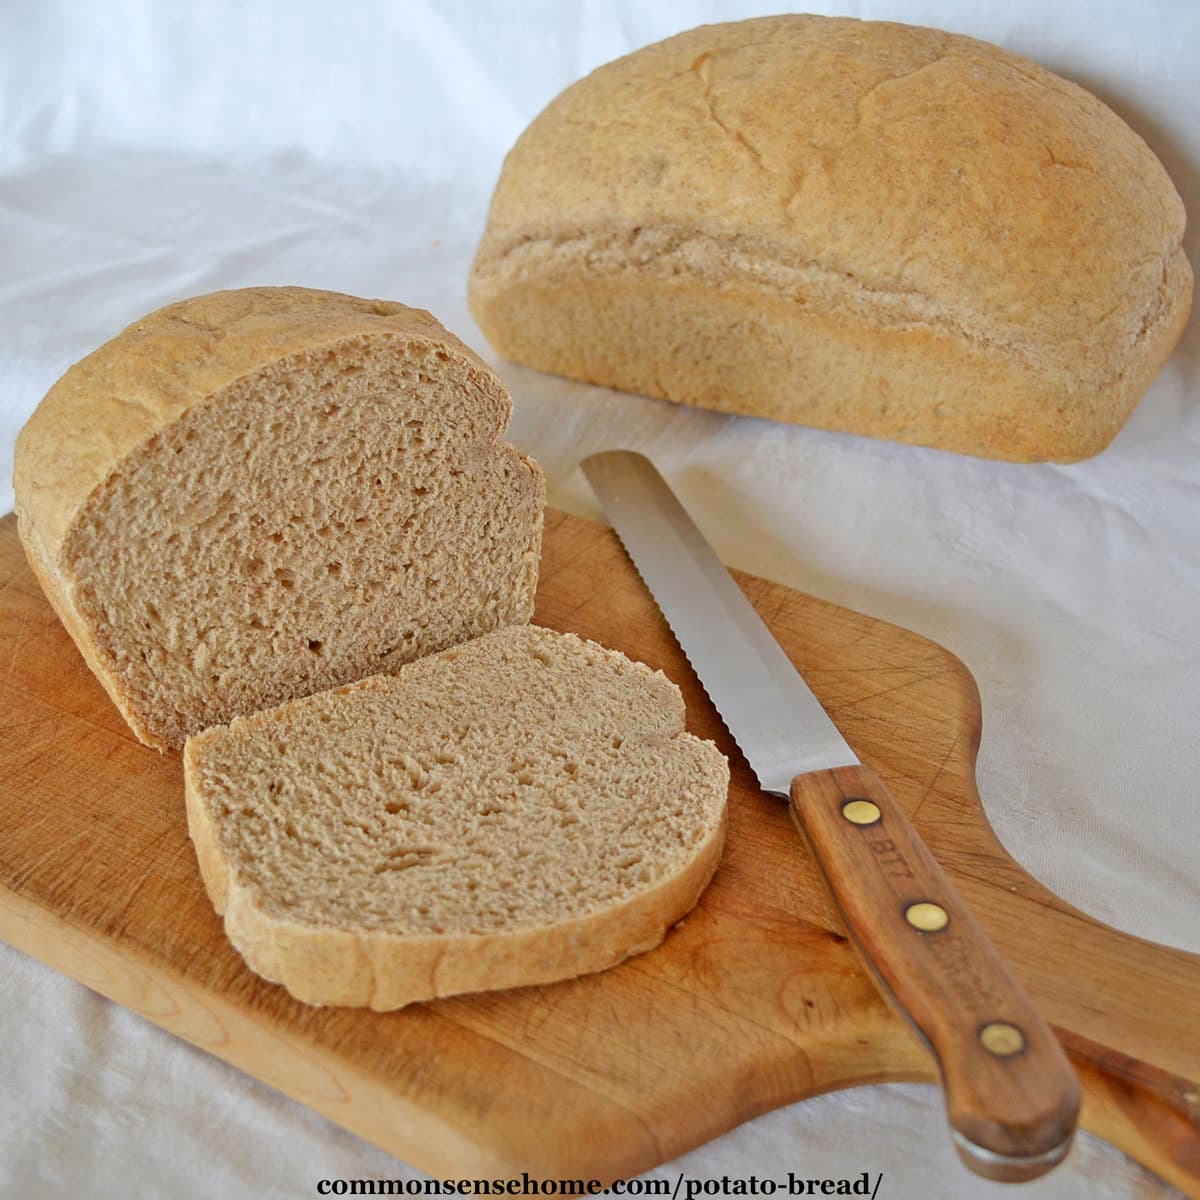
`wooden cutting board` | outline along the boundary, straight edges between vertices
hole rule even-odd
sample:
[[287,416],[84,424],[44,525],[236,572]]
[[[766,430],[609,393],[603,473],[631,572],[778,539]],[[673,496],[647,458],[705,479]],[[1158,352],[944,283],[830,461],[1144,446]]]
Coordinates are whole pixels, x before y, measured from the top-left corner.
[[[180,761],[137,744],[59,625],[26,566],[11,516],[0,522],[0,938],[253,1075],[427,1172],[456,1176],[624,1177],[647,1170],[766,1110],[821,1092],[884,1080],[932,1080],[931,1062],[910,1029],[886,1007],[856,958],[816,869],[791,828],[785,805],[761,793],[612,533],[600,525],[549,512],[536,621],[596,639],[662,669],[683,687],[692,731],[715,740],[732,759],[731,819],[725,859],[699,906],[660,948],[603,974],[548,987],[456,998],[389,1014],[305,1007],[249,972],[227,942],[204,892],[186,833]],[[909,632],[754,577],[739,580],[860,756],[878,769],[1063,1039],[1085,1083],[1083,1123],[1195,1197],[1200,1189],[1200,958],[1125,936],[1084,916],[1036,883],[1004,851],[988,827],[973,781],[981,721],[977,690],[966,668],[946,650]]]

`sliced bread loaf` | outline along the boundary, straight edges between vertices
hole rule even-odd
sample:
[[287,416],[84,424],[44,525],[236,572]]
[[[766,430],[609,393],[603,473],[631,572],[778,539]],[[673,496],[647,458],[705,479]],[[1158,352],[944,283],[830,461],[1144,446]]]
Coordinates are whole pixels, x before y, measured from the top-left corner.
[[233,943],[252,969],[308,1003],[367,1006],[381,1010],[455,993],[548,982],[602,969],[659,944],[668,928],[691,909],[716,868],[723,842],[728,765],[716,747],[685,733],[682,695],[664,675],[576,636],[525,625],[498,631],[383,675],[236,720],[188,739],[184,757],[188,821],[206,887]]
[[208,295],[153,312],[69,370],[48,394],[17,439],[14,473],[19,530],[35,572],[82,652],[141,741],[160,749],[180,746],[188,734],[237,715],[373,674],[532,615],[545,488],[538,465],[499,439],[512,412],[509,393],[485,364],[427,313],[397,304],[295,288],[257,288]]

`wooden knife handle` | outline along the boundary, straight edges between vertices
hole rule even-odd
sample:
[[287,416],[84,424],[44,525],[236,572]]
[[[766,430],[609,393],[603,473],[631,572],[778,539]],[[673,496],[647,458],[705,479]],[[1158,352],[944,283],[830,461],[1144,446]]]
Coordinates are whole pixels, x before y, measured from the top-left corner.
[[1044,1174],[1064,1158],[1071,1144],[1080,1105],[1080,1086],[1054,1033],[1040,1016],[878,775],[868,767],[852,766],[797,775],[790,790],[792,815],[822,868],[855,943],[886,996],[920,1033],[938,1062],[956,1148],[968,1168],[991,1179],[1018,1183]]

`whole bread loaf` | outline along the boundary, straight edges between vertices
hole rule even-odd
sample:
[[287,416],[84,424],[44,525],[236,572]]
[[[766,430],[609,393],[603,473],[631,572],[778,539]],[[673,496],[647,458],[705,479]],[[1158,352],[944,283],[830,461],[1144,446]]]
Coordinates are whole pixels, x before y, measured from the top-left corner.
[[139,321],[69,370],[44,399],[17,440],[14,477],[19,531],[34,570],[79,648],[141,741],[160,749],[181,746],[187,735],[232,717],[382,671],[532,615],[545,490],[538,466],[499,438],[512,412],[508,392],[485,364],[427,313],[398,304],[295,288],[257,288],[217,293],[169,306]]
[[309,1003],[393,1008],[454,993],[544,983],[602,969],[660,943],[667,929],[691,909],[716,868],[723,841],[729,765],[715,747],[686,733],[680,691],[661,674],[576,636],[523,625],[506,628],[378,677],[243,718],[188,739],[184,757],[188,821],[205,885],[232,941],[252,969]]
[[1164,169],[1139,136],[1093,95],[1028,61],[973,39],[924,28],[817,16],[777,16],[694,29],[602,67],[558,96],[522,135],[504,163],[470,279],[471,310],[496,350],[515,361],[574,378],[706,407],[1015,460],[1073,460],[1097,453],[1114,437],[1174,346],[1189,312],[1193,273],[1181,250],[1184,208]]

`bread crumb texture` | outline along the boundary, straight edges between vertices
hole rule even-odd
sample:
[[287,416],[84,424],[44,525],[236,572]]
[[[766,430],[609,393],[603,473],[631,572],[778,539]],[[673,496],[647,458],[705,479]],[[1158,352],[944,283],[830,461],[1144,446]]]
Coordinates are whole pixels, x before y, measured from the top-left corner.
[[1009,459],[1076,459],[1098,452],[1113,438],[1178,339],[1190,306],[1193,273],[1182,252],[1184,206],[1162,166],[1140,137],[1095,96],[1035,64],[975,39],[899,24],[813,16],[777,16],[697,28],[605,65],[558,96],[523,134],[506,159],[471,275],[471,308],[491,343],[507,357],[554,373],[686,403]]
[[191,738],[184,753],[189,826],[208,890],[232,940],[252,968],[310,1003],[362,1005],[383,1009],[457,992],[548,982],[602,969],[655,945],[694,904],[716,867],[722,844],[729,771],[715,746],[686,733],[680,691],[660,673],[576,636],[523,625],[501,630],[377,677],[236,720]]
[[68,371],[43,401],[17,439],[15,478],[19,529],[31,562],[65,624],[139,738],[158,749],[180,747],[188,734],[238,715],[399,666],[410,659],[532,616],[545,489],[538,465],[500,439],[512,412],[508,392],[485,364],[427,313],[403,305],[295,288],[263,288],[217,293],[167,307],[139,321]]

